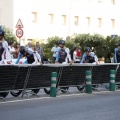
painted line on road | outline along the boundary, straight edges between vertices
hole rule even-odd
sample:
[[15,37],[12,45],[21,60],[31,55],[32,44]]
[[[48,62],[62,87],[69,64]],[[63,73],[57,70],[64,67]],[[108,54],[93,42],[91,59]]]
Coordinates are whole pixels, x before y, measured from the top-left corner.
[[[11,103],[19,102],[26,101],[38,100],[47,99],[49,98],[54,99],[55,97],[54,98],[52,97],[42,97],[40,98],[32,98],[19,100],[14,100],[10,101],[0,102],[0,104]],[[80,96],[84,94],[88,95],[85,93],[81,93],[83,94],[75,94],[65,95],[55,96],[57,97],[56,98],[69,96],[73,96],[78,95]]]
[[[19,102],[29,101],[36,100],[48,99],[52,98],[50,99],[56,99],[52,97],[42,97],[40,98],[32,98],[19,100],[14,100],[10,101],[0,102],[0,104],[14,103]],[[55,97],[57,98],[70,96],[76,96],[89,95],[100,94],[104,93],[102,94],[107,93],[114,93],[111,91],[100,91],[98,92],[94,92],[91,94],[83,93],[71,94],[67,95],[69,94],[65,95],[61,95]],[[117,91],[113,91],[115,92],[119,92],[120,90],[115,90]]]
[[[0,102],[0,104],[14,103],[19,102],[29,101],[36,100],[49,99],[49,98],[54,99],[56,99],[52,97],[42,97],[40,98],[32,98],[19,100],[14,100],[10,101]],[[71,96],[77,96],[75,95],[79,96],[84,95],[82,94],[86,95],[88,94],[84,93],[78,94],[80,93],[76,94],[64,95],[56,96],[56,98],[62,97]]]

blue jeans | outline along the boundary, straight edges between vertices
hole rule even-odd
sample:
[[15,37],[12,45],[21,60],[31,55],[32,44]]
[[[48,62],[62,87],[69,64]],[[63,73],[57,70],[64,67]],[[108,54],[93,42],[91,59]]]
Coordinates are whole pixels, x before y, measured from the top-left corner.
[[[20,54],[19,52],[17,60],[15,64],[18,64],[20,60],[20,59],[22,56],[21,52]],[[23,64],[28,64],[28,63],[27,59]]]

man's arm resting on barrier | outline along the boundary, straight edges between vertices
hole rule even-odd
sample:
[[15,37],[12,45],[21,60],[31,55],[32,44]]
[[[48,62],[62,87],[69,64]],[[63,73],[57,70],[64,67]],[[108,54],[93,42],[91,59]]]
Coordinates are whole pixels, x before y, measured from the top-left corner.
[[21,52],[20,54],[19,52],[17,60],[15,63],[16,64],[18,64],[20,60],[20,59],[22,56]]
[[98,65],[98,58],[95,54],[94,56],[96,65],[97,63]]
[[71,59],[71,57],[69,53],[69,49],[67,47],[65,50],[67,54],[67,60],[68,58],[71,65],[73,62]]
[[59,48],[56,54],[56,58],[55,63],[58,63],[59,58],[59,54],[60,50]]
[[117,60],[116,53],[118,49],[116,48],[115,47],[114,54],[114,62],[117,63]]
[[[34,53],[37,58],[37,64],[39,59],[39,63],[42,64],[41,60],[41,56],[37,53],[39,52],[36,52]],[[34,59],[36,59],[35,57]]]
[[81,64],[82,62],[83,64],[86,57],[86,54],[84,53],[82,57],[82,59],[80,63]]
[[0,64],[3,64],[4,62],[4,57],[5,51],[3,52],[1,58],[2,56],[2,61],[1,59]]

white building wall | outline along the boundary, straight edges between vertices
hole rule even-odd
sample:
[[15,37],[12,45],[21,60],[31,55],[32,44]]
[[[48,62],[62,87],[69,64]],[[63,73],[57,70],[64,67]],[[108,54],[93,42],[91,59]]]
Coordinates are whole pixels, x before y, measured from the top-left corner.
[[12,29],[13,27],[13,0],[0,0],[0,25],[4,25]]
[[[0,24],[4,25],[13,29],[15,34],[16,27],[15,29],[15,27],[17,22],[19,18],[21,19],[24,26],[23,31],[24,29],[23,43],[27,41],[27,39],[47,39],[48,37],[55,36],[59,36],[65,38],[74,34],[75,33],[89,33],[93,34],[96,33],[104,35],[104,36],[114,34],[120,34],[120,29],[119,31],[120,25],[120,16],[119,12],[120,8],[119,9],[120,4],[120,0],[115,0],[115,5],[111,4],[111,0],[58,0],[0,0]],[[37,12],[37,21],[36,23],[32,21],[32,12]],[[74,16],[78,16],[79,18],[79,24],[78,26],[74,25]],[[54,14],[53,23],[54,24],[49,24],[49,14]],[[62,25],[62,15],[66,15],[67,16],[66,21],[66,25]],[[99,18],[103,19],[102,20],[102,26],[98,28],[98,23],[97,19]],[[111,19],[115,19],[115,27],[113,30],[111,23]],[[88,25],[86,17],[90,17],[90,25],[88,28]]]

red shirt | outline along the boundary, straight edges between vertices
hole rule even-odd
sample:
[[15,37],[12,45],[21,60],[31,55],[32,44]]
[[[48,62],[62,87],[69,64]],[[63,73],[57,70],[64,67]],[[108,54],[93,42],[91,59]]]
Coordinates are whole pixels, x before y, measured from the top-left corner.
[[82,53],[81,52],[79,49],[77,52],[77,56],[80,57]]

